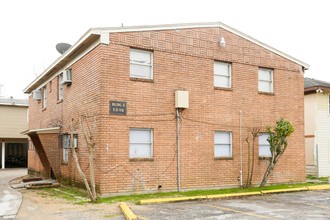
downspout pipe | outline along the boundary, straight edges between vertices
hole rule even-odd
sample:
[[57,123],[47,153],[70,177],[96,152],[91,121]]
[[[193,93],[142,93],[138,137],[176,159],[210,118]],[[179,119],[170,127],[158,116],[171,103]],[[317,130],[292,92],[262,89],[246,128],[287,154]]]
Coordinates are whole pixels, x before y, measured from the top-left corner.
[[181,190],[180,181],[181,183],[180,175],[181,175],[180,171],[181,173],[180,160],[180,115],[179,108],[176,108],[177,130],[177,170],[178,192],[182,191]]
[[240,127],[239,125],[240,129],[239,127],[240,131],[240,185],[242,188],[243,184],[243,170],[242,172],[243,164],[243,156],[242,141],[242,112],[241,110],[239,111],[240,115]]

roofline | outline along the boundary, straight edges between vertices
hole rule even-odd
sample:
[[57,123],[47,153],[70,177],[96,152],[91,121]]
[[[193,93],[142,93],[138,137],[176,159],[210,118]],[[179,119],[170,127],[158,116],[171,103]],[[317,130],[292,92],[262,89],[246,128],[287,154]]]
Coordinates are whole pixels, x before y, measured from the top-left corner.
[[0,106],[8,106],[23,107],[29,107],[29,105],[27,104],[14,104],[4,103],[0,103]]
[[34,80],[22,91],[25,93],[30,93],[33,91],[30,91],[33,86],[39,81],[43,78],[44,78],[46,74],[55,69],[57,65],[61,62],[62,62],[68,57],[78,50],[80,46],[89,39],[93,37],[93,36],[98,37],[96,36],[101,35],[100,31],[95,29],[90,29],[73,45],[63,54],[58,58]]
[[201,23],[184,23],[174,24],[154,25],[132,26],[123,27],[105,28],[95,28],[91,30],[105,31],[110,33],[119,32],[126,32],[141,31],[164,30],[181,29],[211,27],[217,27],[222,28],[237,35],[246,39],[277,54],[294,62],[304,67],[306,70],[310,68],[310,65],[285,53],[258,40],[240,31],[225,24],[221,22],[205,22]]
[[93,36],[97,36],[101,37],[102,33],[111,34],[109,33],[130,32],[150,31],[159,30],[170,30],[177,29],[200,28],[205,28],[218,27],[224,29],[250,41],[266,49],[287,59],[302,66],[306,70],[310,68],[310,65],[285,53],[270,46],[244,33],[221,22],[203,22],[201,23],[183,23],[173,24],[153,25],[131,26],[117,27],[95,28],[90,29],[73,45],[61,56],[57,59],[32,82],[24,89],[24,93],[28,93],[32,92],[31,89],[36,83],[44,78],[47,73],[55,69],[57,65],[68,57],[73,53],[86,41]]
[[322,92],[325,92],[330,93],[330,87],[325,86],[321,86],[315,85],[316,86],[312,86],[310,87],[304,88],[304,92],[305,96],[307,94],[317,93],[317,90],[320,89],[324,91]]

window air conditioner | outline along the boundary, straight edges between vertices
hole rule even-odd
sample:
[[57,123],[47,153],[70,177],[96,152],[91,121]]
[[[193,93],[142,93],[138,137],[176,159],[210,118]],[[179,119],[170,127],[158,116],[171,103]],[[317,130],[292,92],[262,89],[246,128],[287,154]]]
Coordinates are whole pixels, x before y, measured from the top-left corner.
[[33,100],[41,100],[42,96],[42,94],[41,89],[36,89],[38,90],[34,90],[32,93],[32,96]]
[[63,75],[62,82],[60,83],[65,84],[71,84],[72,82],[72,74],[70,69],[66,70],[63,71]]

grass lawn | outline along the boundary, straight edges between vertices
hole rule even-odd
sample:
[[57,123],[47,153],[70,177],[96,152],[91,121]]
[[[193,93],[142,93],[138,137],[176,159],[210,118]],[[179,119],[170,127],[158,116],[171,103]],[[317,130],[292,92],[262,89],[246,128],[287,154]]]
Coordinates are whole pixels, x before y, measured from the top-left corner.
[[[119,202],[130,202],[138,204],[139,201],[143,199],[161,198],[170,197],[195,196],[211,195],[220,194],[234,193],[251,192],[255,192],[263,190],[289,189],[317,185],[312,183],[303,183],[299,184],[283,184],[267,186],[262,188],[257,187],[245,188],[229,188],[225,189],[203,190],[198,190],[182,192],[164,192],[145,194],[141,194],[121,196],[116,196],[104,198],[99,198],[97,203],[107,203],[109,204]],[[89,202],[88,194],[83,189],[72,187],[62,186],[58,188],[46,188],[38,190],[40,194],[47,196],[53,196],[66,199],[74,203],[81,204]]]

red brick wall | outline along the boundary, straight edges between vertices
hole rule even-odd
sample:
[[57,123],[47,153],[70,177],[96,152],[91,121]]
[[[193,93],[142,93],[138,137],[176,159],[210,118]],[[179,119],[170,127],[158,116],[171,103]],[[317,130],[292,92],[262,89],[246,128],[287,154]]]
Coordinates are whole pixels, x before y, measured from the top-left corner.
[[[85,113],[96,118],[95,124],[91,119],[90,124],[95,125],[96,149],[96,174],[97,184],[101,193],[134,192],[145,190],[156,190],[159,184],[166,190],[175,190],[177,186],[176,129],[174,98],[174,92],[179,89],[189,91],[190,107],[182,112],[181,127],[181,189],[222,187],[227,186],[237,186],[240,167],[240,110],[242,114],[242,133],[243,155],[247,153],[245,140],[248,128],[275,125],[276,120],[282,117],[288,119],[294,123],[296,130],[289,140],[289,146],[269,182],[299,182],[305,180],[303,125],[303,74],[300,66],[263,48],[220,28],[201,28],[197,29],[120,33],[110,33],[111,44],[101,45],[72,65],[73,79],[72,85],[64,88],[64,100],[60,103],[56,102],[56,78],[52,80],[52,91],[47,98],[49,102],[45,111],[41,111],[41,104],[30,100],[30,128],[47,127],[57,120],[63,125],[62,132],[70,132],[69,125],[70,118],[77,117],[75,112]],[[129,131],[132,127],[153,129],[154,135],[153,161],[129,161]],[[129,76],[129,47],[153,50],[154,79],[150,82],[132,81]],[[233,158],[229,160],[214,160],[214,130],[225,130],[232,131],[233,147]],[[216,90],[213,85],[213,60],[232,62],[232,90]],[[258,94],[258,67],[274,68],[274,95]],[[117,116],[109,115],[109,100],[127,101],[127,116]],[[81,131],[78,127],[79,139],[79,153],[83,169],[88,172],[86,145]],[[254,183],[260,182],[267,164],[267,160],[260,160],[256,151]],[[79,179],[71,157],[68,165],[61,165],[60,169],[63,176],[73,176],[75,180]],[[217,43],[221,36],[225,37],[227,45],[223,49]],[[244,156],[243,172],[244,178],[246,173],[246,156]]]

